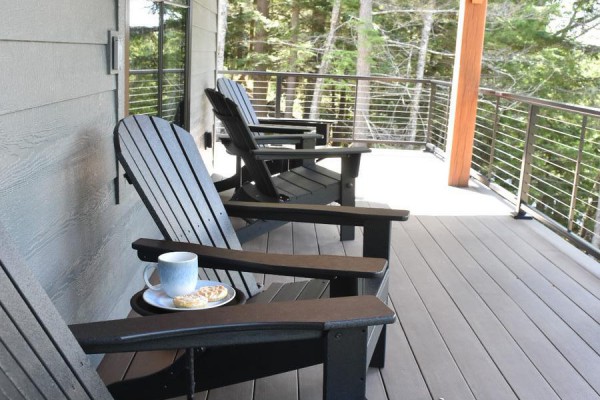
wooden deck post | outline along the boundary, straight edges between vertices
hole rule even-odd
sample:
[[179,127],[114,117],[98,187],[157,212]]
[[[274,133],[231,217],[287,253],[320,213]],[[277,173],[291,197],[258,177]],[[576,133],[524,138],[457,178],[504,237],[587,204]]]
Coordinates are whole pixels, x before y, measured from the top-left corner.
[[461,0],[456,46],[448,130],[447,158],[448,166],[448,185],[453,186],[467,186],[470,172],[479,87],[487,5],[487,0]]

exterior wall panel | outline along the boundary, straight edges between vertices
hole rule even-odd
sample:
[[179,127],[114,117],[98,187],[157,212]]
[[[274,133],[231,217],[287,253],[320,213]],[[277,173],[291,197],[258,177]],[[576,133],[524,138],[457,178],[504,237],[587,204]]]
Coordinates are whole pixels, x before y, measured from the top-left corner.
[[116,205],[114,180],[116,172],[112,132],[118,118],[118,76],[107,73],[107,51],[108,31],[124,23],[124,15],[116,9],[120,1],[66,0],[53,1],[25,0],[6,4],[0,35],[0,153],[0,221],[15,240],[21,252],[66,321],[71,323],[122,317],[129,313],[129,296],[142,287],[141,264],[130,244],[138,237],[159,237],[158,231],[132,187],[122,187],[121,204]]

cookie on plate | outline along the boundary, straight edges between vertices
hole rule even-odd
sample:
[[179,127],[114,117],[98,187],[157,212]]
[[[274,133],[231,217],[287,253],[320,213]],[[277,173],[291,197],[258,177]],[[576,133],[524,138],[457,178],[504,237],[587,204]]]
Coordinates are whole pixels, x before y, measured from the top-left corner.
[[186,295],[177,296],[173,298],[173,302],[176,308],[200,308],[205,307],[208,303],[208,299],[204,296],[200,295],[196,292]]
[[214,285],[212,286],[205,286],[198,289],[195,293],[206,298],[209,302],[213,302],[218,301],[223,299],[227,296],[228,292],[227,288],[222,285]]

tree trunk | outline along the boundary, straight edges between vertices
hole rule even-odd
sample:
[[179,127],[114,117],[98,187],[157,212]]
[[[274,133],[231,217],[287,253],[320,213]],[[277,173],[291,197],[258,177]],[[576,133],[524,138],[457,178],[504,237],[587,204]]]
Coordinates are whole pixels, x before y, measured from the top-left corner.
[[[416,70],[416,74],[415,78],[420,80],[424,78],[424,73],[426,65],[429,40],[433,24],[433,12],[423,12],[423,24],[421,33],[421,37],[419,45],[419,52]],[[419,117],[419,109],[422,91],[422,83],[416,83],[411,105],[411,110],[408,128],[408,135],[407,140],[412,141],[416,141],[417,131],[417,125]],[[435,3],[431,5],[431,10],[435,10]]]
[[224,55],[227,27],[228,4],[228,0],[218,0],[218,21],[217,44],[217,54],[216,65],[217,71],[223,70],[224,66]]
[[[296,67],[298,52],[295,46],[297,45],[298,41],[299,17],[300,13],[299,0],[294,0],[292,4],[290,27],[291,33],[290,41],[292,46],[288,60],[288,64],[291,72],[296,72]],[[296,76],[288,76],[286,83],[285,116],[285,117],[289,118],[293,117],[293,106],[295,98],[296,82]]]
[[[321,59],[322,61],[318,73],[323,74],[327,74],[330,64],[330,52],[333,48],[336,32],[338,26],[341,7],[341,0],[335,0],[332,8],[332,12],[330,22],[330,28],[325,43]],[[323,78],[317,78],[315,83],[309,118],[314,119],[318,119],[318,107],[320,100],[323,83],[324,82]]]
[[[255,22],[254,37],[254,52],[258,55],[259,60],[256,64],[256,71],[266,71],[266,61],[268,48],[267,41],[268,36],[262,19]],[[260,116],[267,116],[267,100],[268,82],[265,77],[260,76],[255,79],[254,83],[253,98],[257,113]],[[261,15],[264,20],[268,20],[269,16],[269,0],[256,0],[256,4],[257,10]]]
[[[370,76],[370,65],[371,45],[369,35],[372,29],[372,0],[360,0],[359,16],[360,24],[358,32],[357,55],[357,75],[362,76]],[[370,82],[366,80],[357,80],[357,93],[355,113],[355,119],[354,134],[357,135],[374,138],[373,132],[370,132],[369,123],[370,95]]]

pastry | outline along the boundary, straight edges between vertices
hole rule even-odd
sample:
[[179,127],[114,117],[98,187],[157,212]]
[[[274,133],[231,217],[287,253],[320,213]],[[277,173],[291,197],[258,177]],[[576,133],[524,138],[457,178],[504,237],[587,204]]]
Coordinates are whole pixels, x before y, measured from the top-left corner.
[[201,308],[206,306],[209,300],[204,296],[200,295],[196,292],[186,295],[177,296],[173,298],[173,302],[176,308]]
[[222,285],[214,285],[212,286],[204,286],[199,289],[194,293],[206,298],[209,302],[213,302],[218,301],[223,299],[227,296],[228,292],[227,288]]

